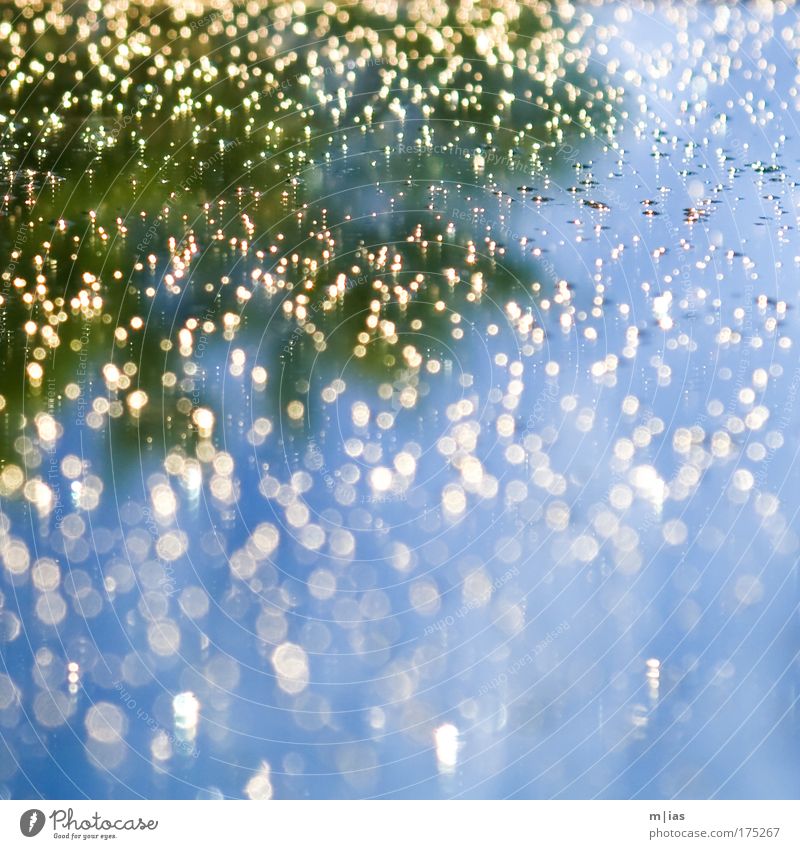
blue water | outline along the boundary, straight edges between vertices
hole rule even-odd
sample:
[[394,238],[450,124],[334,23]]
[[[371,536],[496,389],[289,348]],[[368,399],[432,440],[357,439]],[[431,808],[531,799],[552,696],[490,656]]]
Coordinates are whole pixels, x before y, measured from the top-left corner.
[[[215,30],[215,17],[180,35],[165,66],[147,58],[128,75],[157,82],[129,122],[108,106],[90,107],[96,85],[129,112],[136,88],[75,82],[76,103],[62,127],[22,144],[42,104],[58,105],[63,79],[0,86],[11,181],[4,211],[3,571],[0,573],[0,793],[13,798],[796,798],[798,595],[796,9],[614,3],[555,13],[552,21],[510,17],[483,36],[466,27],[474,68],[405,65],[392,52],[415,46],[388,30],[368,4],[360,12],[379,35],[366,59],[307,80],[272,56],[246,59],[251,72],[226,77],[232,49],[273,14],[250,15],[235,37]],[[51,311],[43,301],[66,294],[63,345],[37,354],[22,325]],[[535,56],[554,77],[519,68],[505,81],[503,44]],[[27,58],[67,49],[57,32],[26,44]],[[99,125],[120,137],[106,153],[80,134]],[[181,52],[198,72],[178,83],[164,72]],[[285,31],[307,70],[313,36]],[[280,96],[253,67],[285,80]]]

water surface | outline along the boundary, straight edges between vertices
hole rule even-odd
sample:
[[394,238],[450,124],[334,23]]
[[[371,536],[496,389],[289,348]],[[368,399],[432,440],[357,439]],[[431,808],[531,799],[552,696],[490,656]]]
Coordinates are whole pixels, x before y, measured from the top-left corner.
[[9,797],[347,798],[352,797],[684,798],[797,797],[798,496],[797,321],[797,12],[792,5],[420,3],[365,2],[356,6],[49,4],[2,9],[0,111],[3,378],[0,544],[0,792]]

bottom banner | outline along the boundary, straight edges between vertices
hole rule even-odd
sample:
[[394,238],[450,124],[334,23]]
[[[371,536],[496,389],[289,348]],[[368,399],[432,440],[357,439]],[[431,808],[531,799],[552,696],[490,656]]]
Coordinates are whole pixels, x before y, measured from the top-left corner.
[[273,801],[267,805],[236,801],[210,803],[167,801],[60,801],[51,803],[33,800],[0,802],[0,847],[33,846],[37,842],[113,841],[115,846],[186,847],[194,843],[203,849],[220,839],[244,846],[304,847],[330,844],[358,849],[403,849],[441,845],[451,847],[578,847],[582,846],[639,849],[644,846],[695,847],[800,847],[800,804],[792,801],[694,801],[667,803],[660,801],[467,801],[439,802],[417,801]]

